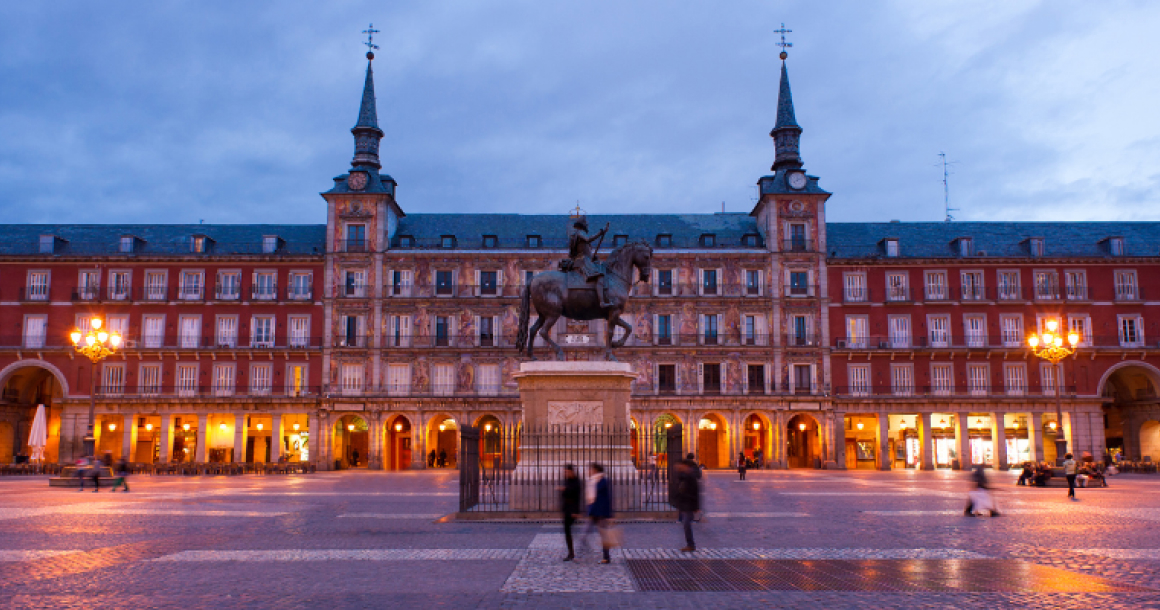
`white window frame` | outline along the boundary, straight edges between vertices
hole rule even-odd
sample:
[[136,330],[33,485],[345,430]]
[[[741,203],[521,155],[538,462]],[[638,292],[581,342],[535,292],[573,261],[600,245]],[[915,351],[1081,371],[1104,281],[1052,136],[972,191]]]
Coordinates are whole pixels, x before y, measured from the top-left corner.
[[975,348],[986,347],[988,343],[987,330],[987,320],[985,314],[968,314],[963,316],[963,321],[964,339],[966,346]]
[[167,297],[167,271],[163,270],[146,270],[145,273],[143,287],[143,295],[145,300],[154,301],[164,301]]
[[253,396],[268,396],[272,393],[273,381],[273,367],[272,363],[255,363],[250,366],[249,394]]
[[1022,396],[1026,395],[1028,390],[1027,377],[1027,369],[1025,363],[1006,363],[1003,365],[1004,377],[1004,382],[1005,394],[1013,396]]
[[891,349],[909,349],[912,344],[912,331],[910,315],[908,314],[888,315],[888,344]]
[[886,301],[891,302],[904,302],[909,300],[909,284],[908,279],[909,273],[904,271],[898,272],[888,272],[885,274],[886,294]]
[[[221,270],[216,273],[215,296],[216,299],[225,300],[235,300],[240,299],[241,290],[240,288],[241,284],[240,279],[241,272],[237,270]],[[227,282],[227,277],[233,280]]]
[[310,315],[292,315],[288,317],[287,333],[288,331],[288,347],[295,348],[306,348],[310,347]]
[[950,396],[954,394],[955,390],[954,368],[952,363],[932,363],[930,372],[931,376],[931,394],[938,396]]
[[47,314],[25,314],[23,324],[23,336],[22,345],[26,348],[44,348],[47,336]]
[[1033,271],[1034,298],[1038,301],[1051,300],[1058,300],[1060,297],[1059,282],[1059,276],[1057,271],[1053,269],[1041,269]]
[[[152,349],[164,347],[165,339],[165,314],[144,314],[142,318],[141,343],[143,347]],[[151,323],[157,327],[151,330]]]
[[1016,348],[1023,347],[1024,337],[1023,314],[1000,314],[1000,320],[1001,340],[1004,347],[1012,347]]
[[182,349],[196,349],[200,347],[201,335],[201,314],[183,314],[178,316],[178,347]]
[[238,315],[220,315],[216,317],[215,326],[215,347],[233,348],[237,348],[238,326]]
[[1114,270],[1114,276],[1115,298],[1118,301],[1135,301],[1140,299],[1140,294],[1137,271],[1133,269],[1131,270]]
[[476,392],[482,396],[495,396],[499,394],[502,384],[501,376],[502,372],[501,365],[494,363],[480,363],[476,368],[475,374]]
[[1120,343],[1121,347],[1143,347],[1145,344],[1143,320],[1143,316],[1138,314],[1121,314],[1117,316],[1117,325]]
[[204,271],[196,270],[182,270],[179,275],[179,300],[200,300],[204,293]]
[[126,368],[125,362],[113,363],[105,362],[102,366],[102,379],[100,391],[102,395],[109,396],[118,396],[123,394]]
[[968,363],[966,368],[967,370],[967,378],[968,394],[975,396],[987,396],[990,391],[990,368],[989,364],[977,363]]
[[[933,314],[927,316],[928,341],[929,347],[936,348],[946,348],[951,346],[953,341],[950,318],[950,314]],[[936,332],[936,319],[941,323],[941,330],[946,335],[940,338]]]
[[141,364],[138,369],[138,390],[141,395],[148,396],[154,396],[160,394],[163,388],[162,364]]
[[[256,348],[271,348],[275,347],[276,341],[276,316],[266,314],[252,315],[250,325],[250,346]],[[268,333],[263,332],[260,337],[259,326],[265,326],[268,321]]]
[[387,391],[388,395],[397,396],[408,396],[410,393],[412,372],[410,363],[390,363],[387,367]]
[[847,272],[843,274],[843,297],[845,302],[865,302],[869,301],[866,272]]
[[289,273],[288,284],[288,298],[291,300],[307,300],[312,298],[312,272],[293,271]]
[[913,396],[915,392],[914,375],[914,368],[913,364],[891,364],[891,389],[894,396]]
[[942,301],[949,300],[949,288],[948,275],[945,270],[926,270],[924,276],[925,300]]
[[181,397],[190,397],[197,396],[198,392],[198,380],[199,366],[196,364],[189,364],[177,363],[175,371],[175,393]]
[[861,314],[859,315],[847,315],[845,323],[846,329],[846,338],[847,348],[854,349],[866,349],[869,345],[869,321],[867,315]]
[[1086,300],[1088,297],[1086,270],[1064,270],[1065,284],[1065,295],[1068,300]]
[[[406,298],[412,296],[413,278],[413,271],[409,269],[396,269],[387,271],[388,291],[389,296]],[[395,284],[395,275],[398,274],[399,282],[397,286]]]
[[230,363],[215,363],[213,367],[213,385],[212,392],[214,396],[218,397],[233,396],[236,390],[236,363],[228,362]]
[[132,284],[131,280],[132,276],[131,270],[111,270],[109,273],[109,279],[107,287],[107,295],[110,300],[128,300],[130,296]]
[[345,396],[354,396],[361,395],[364,387],[365,371],[364,366],[360,363],[341,363],[339,369],[339,375],[340,393]]
[[871,382],[871,366],[868,364],[850,364],[847,371],[848,379],[848,388],[850,396],[866,397],[872,393]]
[[962,300],[978,301],[986,299],[985,279],[984,272],[980,270],[962,270],[960,273],[960,280],[961,296]]
[[252,280],[252,296],[253,300],[275,300],[277,297],[277,279],[278,275],[277,271],[267,270],[258,270],[253,273]]
[[1056,396],[1056,377],[1058,373],[1058,366],[1047,362],[1040,362],[1040,385],[1041,395],[1046,396]]
[[437,363],[432,365],[431,386],[432,394],[438,396],[451,396],[455,394],[456,386],[456,369],[455,364]]
[[896,239],[887,239],[885,242],[885,253],[886,257],[895,258],[900,256],[900,242]]
[[32,301],[45,301],[49,300],[51,281],[51,272],[47,270],[29,270],[27,277],[27,286],[26,299]]
[[[759,297],[764,295],[764,271],[761,269],[746,268],[742,270],[742,275],[745,284],[743,288],[745,296],[750,297]],[[750,273],[756,273],[756,282],[757,293],[753,295],[750,291],[749,276]]]
[[1079,342],[1076,346],[1083,347],[1089,347],[1093,344],[1091,319],[1089,314],[1067,314],[1069,332],[1076,332],[1079,336]]
[[1005,270],[1001,269],[997,271],[997,294],[998,300],[1021,300],[1021,273],[1017,270]]

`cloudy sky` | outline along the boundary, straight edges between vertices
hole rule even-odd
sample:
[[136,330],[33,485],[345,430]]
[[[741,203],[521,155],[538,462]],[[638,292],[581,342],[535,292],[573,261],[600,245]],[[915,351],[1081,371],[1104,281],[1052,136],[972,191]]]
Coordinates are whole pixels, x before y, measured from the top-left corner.
[[792,30],[789,66],[806,167],[831,192],[830,221],[941,220],[944,214],[940,150],[953,162],[949,189],[958,220],[1160,220],[1160,62],[1157,57],[1160,3],[1044,0],[866,2],[637,0],[426,2],[143,2],[59,0],[0,3],[0,209],[6,222],[324,222],[322,192],[348,166],[365,62],[360,31],[371,21],[380,31],[375,65],[384,169],[398,180],[400,205],[408,212],[564,212],[578,201],[592,213],[750,211],[756,181],[771,165],[778,67],[775,29],[784,21]]

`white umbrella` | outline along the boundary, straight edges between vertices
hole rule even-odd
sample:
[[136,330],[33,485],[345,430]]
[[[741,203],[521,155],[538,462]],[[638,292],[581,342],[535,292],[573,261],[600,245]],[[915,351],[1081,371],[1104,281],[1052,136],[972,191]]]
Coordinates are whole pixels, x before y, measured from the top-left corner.
[[28,444],[31,450],[31,459],[39,461],[44,460],[44,452],[47,441],[47,429],[46,414],[44,405],[40,404],[37,408],[30,434]]

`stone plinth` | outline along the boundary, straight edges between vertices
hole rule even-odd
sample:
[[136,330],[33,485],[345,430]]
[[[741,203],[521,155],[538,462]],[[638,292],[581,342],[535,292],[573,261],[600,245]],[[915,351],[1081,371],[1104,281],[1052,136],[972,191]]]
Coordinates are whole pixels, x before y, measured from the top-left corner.
[[564,361],[559,362],[525,362],[515,376],[519,387],[523,417],[519,462],[513,474],[510,502],[511,509],[517,511],[532,510],[545,511],[558,510],[558,486],[563,466],[569,463],[575,465],[581,477],[586,477],[588,464],[594,461],[602,464],[612,487],[614,507],[619,510],[634,508],[638,494],[616,494],[617,480],[629,481],[636,477],[636,470],[631,460],[630,415],[631,382],[637,377],[628,363]]

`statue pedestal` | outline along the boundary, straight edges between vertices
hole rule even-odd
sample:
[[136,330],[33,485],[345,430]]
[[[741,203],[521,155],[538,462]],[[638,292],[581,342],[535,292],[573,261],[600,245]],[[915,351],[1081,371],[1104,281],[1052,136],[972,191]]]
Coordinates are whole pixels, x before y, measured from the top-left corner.
[[519,461],[513,474],[509,498],[512,511],[559,511],[559,486],[565,464],[573,464],[581,478],[586,478],[589,463],[596,462],[603,466],[612,489],[614,510],[630,510],[639,502],[639,495],[634,493],[616,494],[617,481],[634,481],[638,475],[631,459],[631,423],[629,413],[632,381],[637,377],[628,363],[561,361],[522,363],[517,378],[523,414]]

